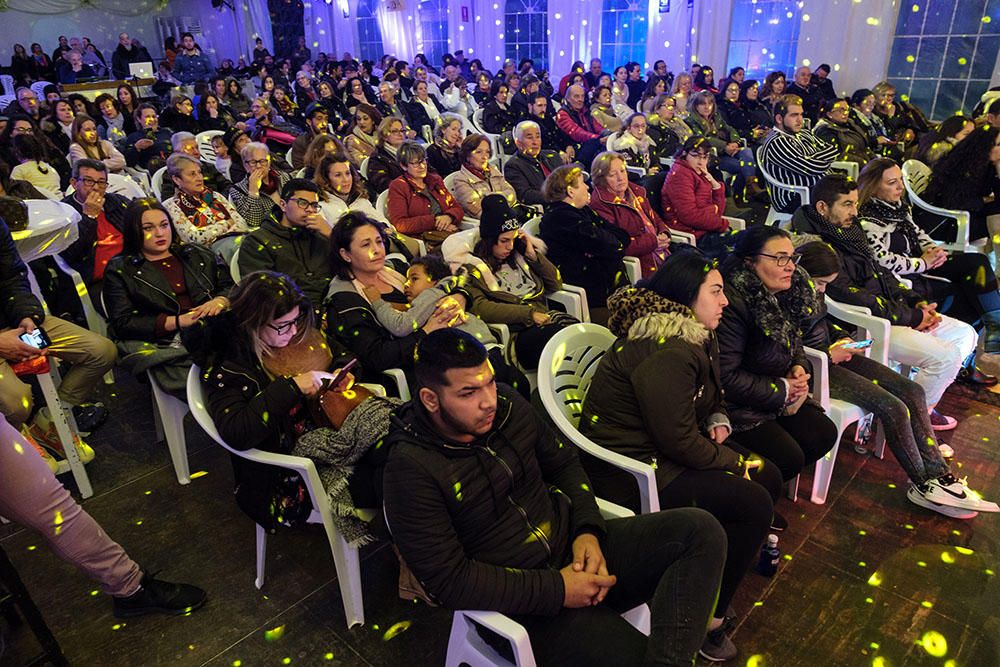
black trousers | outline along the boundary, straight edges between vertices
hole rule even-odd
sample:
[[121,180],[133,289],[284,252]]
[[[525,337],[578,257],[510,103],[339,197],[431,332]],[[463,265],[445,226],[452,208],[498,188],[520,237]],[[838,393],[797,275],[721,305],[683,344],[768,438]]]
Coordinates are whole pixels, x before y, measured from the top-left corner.
[[[556,616],[518,615],[511,617],[526,628],[537,664],[606,667],[610,665],[639,665],[690,666],[705,637],[707,625],[714,606],[725,558],[726,536],[716,520],[705,511],[693,507],[607,521],[603,546],[608,572],[618,578],[603,603],[597,606],[574,609],[563,608]],[[648,639],[622,618],[619,614],[647,601],[651,610],[651,632]]]
[[970,324],[975,324],[985,312],[1000,310],[1000,296],[997,279],[987,256],[981,253],[951,253],[948,260],[941,266],[928,272],[931,275],[947,278],[950,282],[928,280],[933,299],[943,306],[946,298],[953,297],[952,305],[945,312],[955,318]]
[[751,429],[732,435],[741,445],[775,463],[781,472],[783,480],[787,481],[798,475],[804,467],[816,461],[832,449],[837,436],[836,427],[817,405],[805,403],[795,415],[780,416],[773,420],[766,421]]
[[536,369],[543,349],[549,340],[565,326],[560,324],[547,324],[530,326],[517,333],[513,338],[514,351],[518,364],[523,368],[530,370]]

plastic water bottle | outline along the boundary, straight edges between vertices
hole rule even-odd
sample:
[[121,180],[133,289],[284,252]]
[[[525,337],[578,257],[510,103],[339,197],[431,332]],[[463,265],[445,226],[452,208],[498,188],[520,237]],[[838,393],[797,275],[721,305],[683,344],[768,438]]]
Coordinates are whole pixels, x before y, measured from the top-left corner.
[[780,552],[778,548],[778,536],[774,534],[769,534],[766,542],[762,547],[758,563],[756,568],[758,573],[764,576],[770,577],[776,574],[780,557]]

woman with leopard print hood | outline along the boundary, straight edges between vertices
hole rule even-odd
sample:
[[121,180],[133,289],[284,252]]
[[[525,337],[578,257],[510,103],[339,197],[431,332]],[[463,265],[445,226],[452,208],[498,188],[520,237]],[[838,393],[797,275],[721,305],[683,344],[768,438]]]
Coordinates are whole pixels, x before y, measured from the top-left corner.
[[[583,404],[580,427],[582,433],[604,447],[655,467],[660,508],[699,507],[713,514],[725,529],[728,540],[727,558],[715,614],[701,652],[712,660],[732,659],[737,652],[727,634],[733,622],[726,608],[772,524],[773,503],[780,493],[782,481],[778,466],[755,455],[729,437],[732,431],[726,411],[718,364],[718,349],[714,333],[727,303],[720,272],[697,250],[671,255],[648,282],[618,291],[609,298],[610,330],[619,338],[600,361]],[[634,479],[627,473],[581,454],[596,495],[639,511],[639,497]]]

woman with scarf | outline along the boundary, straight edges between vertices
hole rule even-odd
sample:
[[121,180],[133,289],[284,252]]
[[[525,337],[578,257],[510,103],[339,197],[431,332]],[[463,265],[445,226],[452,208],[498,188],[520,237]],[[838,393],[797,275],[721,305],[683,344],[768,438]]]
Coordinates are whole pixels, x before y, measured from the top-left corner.
[[614,151],[624,156],[627,166],[640,168],[645,170],[645,176],[652,176],[660,171],[660,167],[656,144],[651,137],[647,135],[648,122],[642,113],[634,113],[627,118],[615,135]]
[[382,115],[372,106],[360,103],[354,110],[353,121],[344,142],[349,157],[356,168],[360,169],[361,164],[365,158],[371,156],[377,150],[377,143],[376,130],[383,121]]
[[434,130],[434,143],[427,147],[429,166],[432,170],[443,178],[462,169],[462,161],[459,154],[463,138],[463,123],[461,118],[452,114],[446,114],[442,117],[442,121]]
[[806,273],[797,267],[798,259],[789,234],[780,228],[769,226],[754,226],[738,234],[733,251],[721,265],[728,304],[717,331],[719,339],[721,378],[735,439],[748,449],[774,462],[786,483],[831,450],[837,437],[836,426],[809,397],[810,365],[803,350],[802,323],[816,316],[819,299]]
[[491,194],[499,194],[505,197],[511,207],[517,203],[514,189],[507,181],[500,170],[491,166],[492,153],[491,142],[485,135],[474,134],[467,137],[462,141],[459,152],[462,168],[452,180],[452,193],[469,218],[480,218],[483,198]]
[[[363,545],[373,540],[369,525],[357,518],[356,509],[379,506],[374,482],[384,458],[382,449],[371,447],[388,431],[389,413],[399,402],[370,396],[352,409],[335,432],[317,415],[316,400],[348,358],[341,347],[330,345],[314,321],[312,305],[291,279],[280,273],[263,271],[250,274],[232,291],[230,311],[184,330],[183,341],[202,371],[201,381],[207,399],[205,406],[225,442],[235,449],[257,449],[313,459],[330,503],[338,531],[350,544]],[[284,469],[252,462],[233,455],[236,504],[259,525],[272,532],[278,527],[304,524],[313,508],[300,477]],[[333,390],[338,394],[354,384],[350,373]]]
[[889,359],[919,369],[914,380],[924,388],[935,431],[953,429],[957,424],[956,419],[939,414],[934,408],[966,362],[971,362],[977,343],[976,331],[965,323],[937,312],[937,304],[928,301],[925,296],[900,284],[897,277],[880,265],[861,225],[857,223],[857,183],[842,174],[835,173],[823,177],[812,189],[812,204],[800,208],[792,218],[792,228],[799,233],[817,235],[838,250],[841,266],[837,279],[828,285],[826,294],[838,302],[868,308],[872,315],[889,320],[892,325],[889,348]]
[[621,130],[623,125],[622,119],[618,117],[611,104],[612,98],[611,88],[603,86],[599,86],[593,91],[592,102],[590,109],[590,114],[601,126],[610,131],[615,132]]
[[[727,558],[717,604],[701,654],[718,662],[736,657],[737,651],[728,634],[736,625],[726,612],[738,587],[758,553],[773,519],[773,503],[781,493],[782,481],[777,465],[758,456],[734,440],[719,373],[719,347],[714,333],[728,304],[721,275],[712,262],[695,251],[672,255],[651,279],[616,293],[610,298],[611,318],[608,326],[618,339],[600,360],[583,403],[580,425],[581,433],[609,450],[654,466],[661,509],[697,506],[715,515],[727,533]],[[633,476],[587,455],[581,457],[596,495],[639,512],[639,493]],[[662,382],[671,377],[669,389]]]
[[[981,322],[984,328],[984,352],[990,354],[1000,353],[1000,295],[997,278],[986,255],[980,253],[946,252],[924,231],[914,223],[910,206],[905,200],[901,169],[889,158],[876,158],[865,166],[859,177],[859,218],[878,263],[884,268],[898,276],[912,281],[914,289],[931,301],[942,303],[949,299],[954,300],[947,313],[973,326]],[[973,368],[965,366],[958,378],[970,381],[982,380],[984,376]],[[945,278],[933,281],[927,277]]]
[[176,187],[175,195],[163,203],[173,222],[179,237],[184,243],[196,243],[213,249],[227,264],[238,247],[238,240],[251,229],[230,202],[220,194],[206,188],[199,161],[185,154],[173,154],[166,160],[167,176],[172,179]]
[[[803,344],[827,354],[830,362],[828,366],[829,390],[831,398],[843,400],[872,412],[881,423],[887,445],[911,481],[906,497],[915,504],[954,518],[973,518],[978,511],[996,512],[1000,510],[995,503],[983,501],[975,494],[968,491],[965,481],[956,477],[942,457],[954,454],[948,444],[939,444],[929,419],[926,398],[923,388],[905,376],[865,356],[864,350],[847,347],[853,340],[827,314],[824,303],[821,299],[813,323],[805,327]],[[819,240],[797,247],[802,258],[799,265],[811,275],[817,293],[824,294],[827,286],[836,279],[840,269],[840,259],[832,246]]]
[[682,119],[679,114],[680,106],[678,100],[669,94],[665,93],[657,97],[654,103],[653,113],[648,117],[647,134],[655,143],[658,163],[660,158],[672,158],[679,148],[685,144],[693,135],[691,128]]
[[376,195],[380,194],[388,188],[390,183],[404,173],[404,169],[400,166],[398,158],[398,151],[405,141],[405,126],[402,120],[393,116],[383,118],[376,133],[376,151],[368,158],[367,175],[367,180],[372,190]]
[[628,180],[624,157],[618,153],[604,152],[596,156],[591,166],[591,175],[593,187],[590,205],[596,214],[629,233],[630,241],[626,250],[626,255],[639,258],[644,279],[650,277],[659,267],[669,254],[670,241],[669,230],[661,218],[651,207],[644,188]]

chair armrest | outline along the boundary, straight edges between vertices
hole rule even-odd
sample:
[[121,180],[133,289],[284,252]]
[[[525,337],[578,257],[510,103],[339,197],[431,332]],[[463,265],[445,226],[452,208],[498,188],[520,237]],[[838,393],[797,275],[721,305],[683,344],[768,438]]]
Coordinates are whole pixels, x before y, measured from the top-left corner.
[[607,519],[624,518],[635,516],[634,512],[624,507],[600,498],[596,498],[596,501],[603,518]]
[[505,350],[506,351],[510,343],[510,329],[507,324],[497,323],[487,323],[488,328],[494,333]]
[[480,224],[480,220],[466,216],[458,224],[459,230],[463,231],[471,229],[478,229]]
[[496,633],[511,643],[515,656],[533,656],[530,640],[526,629],[514,620],[498,612],[473,610],[459,610],[454,612],[456,617],[461,615],[465,619],[456,618],[454,622],[460,622],[465,625],[472,621]]
[[630,166],[626,167],[627,172],[636,174],[641,177],[646,177],[646,169],[640,167]]
[[728,224],[731,230],[741,231],[746,229],[746,222],[742,219],[729,216],[722,216],[723,218]]
[[546,299],[559,303],[565,307],[568,314],[573,316],[581,322],[590,322],[590,317],[586,293],[582,288],[565,283],[563,283],[563,289],[546,294]]
[[623,261],[630,285],[635,285],[642,277],[641,263],[639,259],[635,257],[627,256],[623,258]]
[[694,234],[692,233],[680,231],[674,229],[670,229],[669,232],[672,243],[680,243],[695,246],[697,245],[697,240]]
[[659,511],[660,507],[654,468],[650,465],[607,449],[597,444],[582,434],[574,427],[559,413],[554,415],[549,411],[550,416],[556,423],[561,434],[582,450],[590,455],[627,472],[635,478],[639,486],[640,502],[640,509],[643,514]]
[[967,211],[947,209],[932,205],[926,202],[909,187],[907,187],[907,192],[914,206],[935,215],[955,219],[957,229],[955,242],[949,243],[942,243],[943,248],[965,252],[974,250],[975,246],[970,241],[970,213]]
[[674,157],[659,157],[659,161],[661,165],[667,167],[671,167],[674,161]]
[[828,363],[829,361],[827,355],[820,351],[809,347],[804,347],[804,351],[812,366],[812,396],[820,405],[825,410],[829,409],[830,399],[829,392]]

